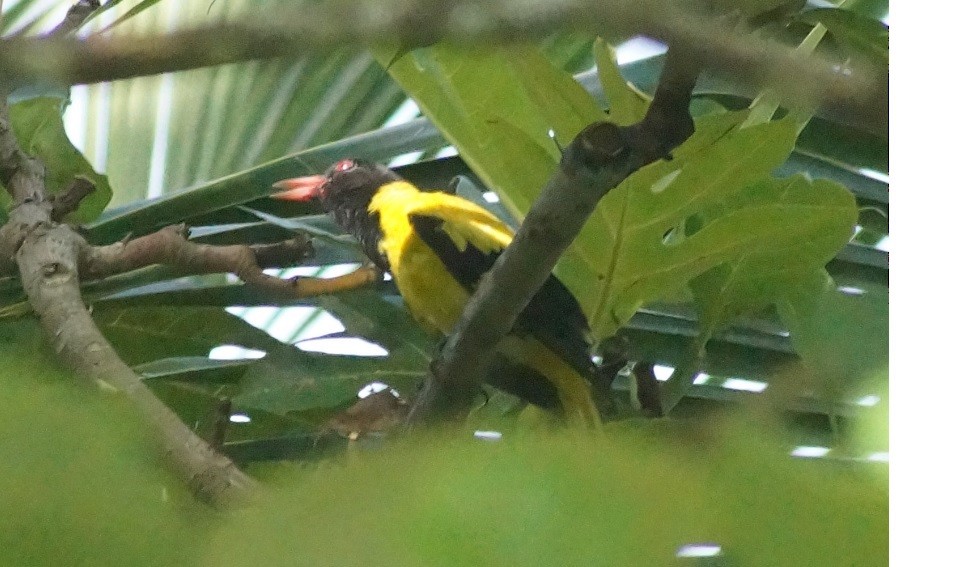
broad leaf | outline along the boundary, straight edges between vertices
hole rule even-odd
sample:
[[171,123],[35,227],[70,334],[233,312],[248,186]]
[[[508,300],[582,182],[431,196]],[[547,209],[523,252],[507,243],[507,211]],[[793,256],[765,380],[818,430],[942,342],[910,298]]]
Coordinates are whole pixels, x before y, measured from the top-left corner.
[[94,311],[94,315],[99,327],[128,364],[142,364],[165,358],[188,356],[206,356],[212,348],[225,344],[233,344],[268,351],[283,345],[267,334],[219,308],[183,306],[175,309],[160,307],[105,308]]
[[[818,279],[823,272],[823,267],[850,238],[856,221],[857,209],[850,193],[841,186],[824,180],[811,181],[799,175],[783,180],[767,179],[751,187],[726,204],[729,222],[750,222],[755,243],[734,257],[692,280],[691,285],[700,308],[702,325],[708,329],[715,329],[736,316],[749,312],[753,312],[793,294],[798,286],[802,289],[811,278]],[[703,228],[710,231],[712,224]]]
[[889,4],[888,0],[845,0],[843,7],[868,17],[879,21],[889,15]]
[[[41,160],[46,168],[46,185],[51,194],[57,194],[77,177],[87,180],[95,186],[95,192],[82,201],[77,211],[68,216],[67,220],[73,222],[85,222],[96,218],[110,201],[112,193],[106,177],[97,173],[66,136],[62,119],[63,99],[54,97],[39,97],[22,101],[10,106],[10,119],[21,147],[25,152]],[[0,207],[9,203],[9,196],[3,191],[0,195]]]
[[651,99],[648,95],[640,91],[631,83],[622,77],[617,62],[614,49],[599,37],[594,44],[594,55],[597,66],[599,79],[606,99],[609,105],[609,120],[619,125],[627,125],[635,122],[645,115]]
[[778,303],[778,312],[791,332],[791,341],[805,364],[819,380],[820,394],[835,400],[850,396],[871,393],[859,391],[858,385],[886,371],[889,363],[888,324],[889,293],[886,287],[865,285],[856,289],[839,288],[826,276],[800,289]]
[[[763,242],[767,232],[777,232],[783,227],[775,209],[739,210],[723,211],[725,201],[734,197],[748,184],[762,179],[786,157],[793,142],[793,125],[785,121],[744,129],[730,129],[740,117],[728,114],[705,118],[698,123],[698,132],[675,152],[675,159],[670,162],[659,162],[638,171],[605,198],[602,206],[590,219],[571,249],[578,256],[565,256],[558,266],[558,275],[569,274],[568,285],[581,301],[593,329],[600,337],[612,334],[645,302],[672,294],[691,278],[724,261],[735,258]],[[594,281],[574,275],[583,272],[585,266]],[[699,223],[702,227],[694,233],[692,223]],[[801,213],[792,218],[805,221]]]
[[[604,198],[555,271],[578,299],[599,339],[613,334],[644,302],[673,295],[694,277],[724,263],[739,262],[746,255],[776,259],[817,229],[829,224],[832,235],[852,231],[852,200],[847,192],[842,204],[828,194],[819,210],[830,212],[824,219],[810,214],[810,203],[817,203],[817,191],[809,188],[810,195],[773,188],[765,193],[752,186],[766,179],[788,157],[796,140],[796,124],[785,120],[738,129],[744,114],[728,113],[701,117],[695,134],[675,152],[674,161],[653,163],[634,174]],[[521,217],[556,166],[560,156],[548,134],[553,130],[562,143],[603,114],[578,83],[558,77],[563,73],[549,68],[538,52],[520,47],[467,51],[441,44],[401,58],[389,69],[449,139],[456,144],[466,162]],[[629,123],[641,119],[645,106],[629,98],[629,88],[605,60],[603,76],[612,100],[624,101],[616,111],[619,119]],[[815,256],[825,263],[845,241],[825,240]],[[515,71],[489,75],[492,67],[507,67]],[[785,191],[796,201],[779,201]],[[841,206],[841,214],[833,215],[833,206]],[[610,56],[597,48],[603,59]]]
[[841,46],[850,52],[866,56],[880,64],[889,65],[889,30],[886,25],[872,18],[851,10],[836,8],[824,8],[807,11],[802,16],[803,21],[813,24],[821,24],[827,28]]
[[376,381],[387,383],[406,394],[412,394],[417,384],[423,379],[426,365],[422,358],[409,352],[392,352],[388,358],[376,358],[311,354],[289,349],[283,349],[272,353],[252,366],[240,381],[240,394],[233,398],[234,402],[245,407],[256,408],[280,414],[298,410],[342,407],[356,400],[358,391],[366,384]]
[[[562,140],[573,124],[565,122],[554,127],[538,111],[554,88],[563,88],[567,94],[553,98],[555,108],[600,120],[604,115],[587,96],[572,90],[583,88],[556,73],[540,90],[528,90],[521,75],[529,71],[542,80],[549,63],[535,50],[527,46],[471,48],[439,44],[433,47],[415,50],[394,62],[388,70],[448,140],[455,144],[462,158],[480,178],[483,183],[498,193],[509,211],[516,216],[522,216],[540,188],[536,180],[544,172],[549,173],[559,156],[555,141],[548,136],[552,128]],[[379,49],[374,51],[381,64],[386,65],[394,55],[391,49]],[[551,110],[555,115],[564,118],[563,113]]]

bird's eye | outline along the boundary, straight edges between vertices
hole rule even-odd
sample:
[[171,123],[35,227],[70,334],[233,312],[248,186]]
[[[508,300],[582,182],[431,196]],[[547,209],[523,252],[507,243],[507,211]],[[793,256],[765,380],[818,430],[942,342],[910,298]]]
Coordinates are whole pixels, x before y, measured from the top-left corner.
[[335,164],[334,169],[337,172],[345,172],[357,166],[353,160],[346,159],[340,161]]

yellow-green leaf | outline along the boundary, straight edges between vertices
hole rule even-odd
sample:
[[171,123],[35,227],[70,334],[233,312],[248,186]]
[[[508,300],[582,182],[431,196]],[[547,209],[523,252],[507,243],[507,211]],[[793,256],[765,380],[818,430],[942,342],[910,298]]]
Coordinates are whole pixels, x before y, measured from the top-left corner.
[[635,88],[632,84],[625,80],[620,73],[614,50],[611,46],[598,37],[594,44],[594,53],[600,82],[609,105],[609,120],[617,124],[626,125],[634,123],[642,119],[648,109],[650,101],[649,96]]

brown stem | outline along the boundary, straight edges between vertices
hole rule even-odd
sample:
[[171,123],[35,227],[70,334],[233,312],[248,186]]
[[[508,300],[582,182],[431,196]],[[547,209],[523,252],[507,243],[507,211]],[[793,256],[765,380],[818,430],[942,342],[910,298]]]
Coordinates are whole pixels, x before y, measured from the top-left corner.
[[638,363],[633,367],[632,378],[635,382],[636,388],[636,397],[642,411],[650,417],[663,417],[664,413],[660,393],[659,383],[654,373],[652,364],[642,363]]
[[66,187],[61,192],[54,196],[52,202],[51,219],[56,222],[60,222],[69,214],[76,211],[82,200],[86,197],[95,192],[96,188],[92,182],[84,178],[77,177]]
[[[102,246],[88,246],[81,250],[79,272],[82,279],[97,279],[154,264],[167,264],[189,274],[232,272],[247,283],[284,295],[293,295],[295,291],[295,280],[287,280],[264,274],[257,260],[257,254],[250,246],[242,245],[217,246],[193,243],[186,239],[187,229],[183,224],[176,226],[168,226],[156,232],[129,241]],[[298,239],[261,248],[260,254],[283,252],[298,259],[303,257],[311,249],[307,239]]]

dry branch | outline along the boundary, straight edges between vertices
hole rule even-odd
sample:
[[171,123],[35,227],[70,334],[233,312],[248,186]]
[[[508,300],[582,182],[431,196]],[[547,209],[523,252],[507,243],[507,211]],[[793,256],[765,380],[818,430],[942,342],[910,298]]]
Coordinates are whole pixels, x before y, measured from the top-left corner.
[[86,179],[77,177],[71,183],[60,192],[53,197],[52,201],[51,220],[58,222],[62,221],[69,214],[77,210],[82,200],[95,192],[96,186],[90,181]]
[[[215,246],[190,242],[187,238],[187,227],[183,224],[176,226],[169,226],[151,234],[127,241],[104,246],[89,246],[82,249],[79,267],[80,276],[84,279],[97,279],[155,264],[163,264],[171,266],[185,274],[196,274],[232,272],[245,282],[282,295],[293,295],[295,291],[295,280],[287,280],[264,274],[255,249],[245,245]],[[286,263],[302,259],[310,249],[309,240],[299,238],[294,240],[258,247],[262,260],[269,258]]]
[[[218,505],[250,498],[255,484],[228,459],[214,450],[179,419],[175,413],[162,403],[131,369],[121,359],[93,322],[79,291],[80,261],[89,257],[92,247],[73,229],[54,220],[54,212],[60,217],[79,203],[78,196],[87,190],[75,183],[60,201],[48,197],[44,184],[45,173],[43,165],[23,152],[10,126],[5,96],[0,98],[0,180],[14,200],[8,222],[0,231],[0,248],[5,258],[0,268],[8,269],[14,256],[24,289],[47,337],[61,361],[78,375],[109,390],[121,393],[138,411],[158,439],[166,459],[200,498]],[[253,252],[248,251],[249,263],[254,257]],[[124,258],[122,247],[117,257]]]
[[268,18],[255,11],[247,14],[245,21],[177,31],[160,36],[133,36],[93,37],[82,41],[70,38],[14,38],[0,41],[0,73],[24,82],[42,78],[70,84],[99,82],[279,56],[300,56],[311,51],[325,51],[345,45],[364,45],[388,40],[409,47],[428,45],[442,38],[467,43],[541,38],[563,29],[620,38],[640,34],[669,43],[721,74],[757,88],[773,87],[787,104],[826,108],[844,117],[845,122],[885,132],[888,117],[888,76],[885,69],[854,68],[841,71],[825,60],[799,56],[788,46],[756,36],[734,32],[721,20],[703,13],[695,4],[663,0],[636,2],[632,0],[541,0],[533,3],[510,0],[409,0],[392,4],[390,10],[383,10],[383,0],[341,0],[314,7],[298,5],[294,12],[272,6]]
[[25,290],[47,336],[61,361],[79,375],[122,394],[132,404],[161,442],[163,454],[201,499],[218,504],[248,498],[255,483],[243,473],[227,458],[219,454],[182,422],[176,414],[160,401],[142,381],[120,358],[95,325],[80,295],[76,259],[86,242],[67,226],[47,224],[31,231],[20,248],[17,257]]

